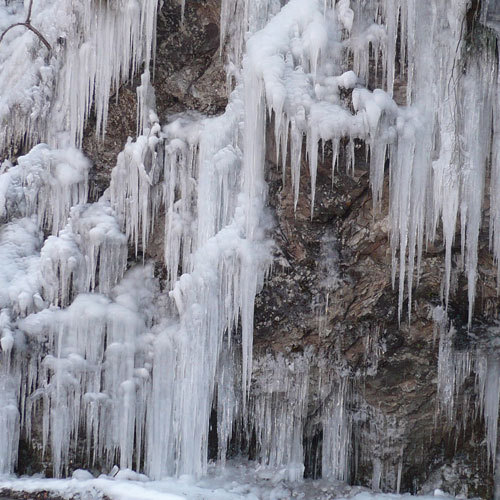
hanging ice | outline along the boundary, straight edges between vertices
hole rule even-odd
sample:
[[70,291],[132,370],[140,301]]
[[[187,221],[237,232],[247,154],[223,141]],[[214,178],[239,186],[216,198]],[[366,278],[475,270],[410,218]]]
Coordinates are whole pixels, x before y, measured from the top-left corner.
[[[84,463],[146,470],[150,477],[206,473],[210,415],[216,407],[220,461],[224,462],[234,428],[247,438],[255,433],[256,457],[265,467],[281,469],[291,481],[304,474],[304,445],[312,364],[308,357],[261,359],[259,367],[271,377],[252,386],[254,301],[271,263],[270,220],[266,213],[266,130],[273,125],[276,161],[282,168],[285,190],[289,183],[297,207],[303,165],[307,162],[311,183],[311,218],[314,214],[319,148],[332,143],[332,178],[346,143],[347,169],[355,170],[355,143],[362,140],[367,147],[374,210],[381,210],[387,163],[389,167],[389,207],[394,285],[398,277],[400,316],[406,293],[410,314],[413,284],[425,244],[443,236],[445,249],[444,306],[448,303],[456,223],[460,219],[463,264],[468,277],[469,321],[473,313],[477,275],[477,252],[488,169],[491,162],[490,242],[495,260],[500,261],[498,62],[491,37],[485,36],[475,58],[466,56],[462,32],[467,0],[403,1],[295,0],[223,1],[221,8],[221,49],[227,41],[229,103],[224,115],[210,119],[193,113],[172,117],[163,125],[154,111],[155,101],[149,67],[153,55],[157,0],[84,1],[46,0],[35,3],[32,20],[53,48],[50,53],[31,32],[9,33],[0,46],[0,151],[42,141],[14,164],[4,162],[0,174],[0,255],[3,265],[0,271],[0,472],[12,472],[20,431],[30,438],[32,419],[42,416],[44,453],[51,453],[56,476],[69,472],[71,454],[84,442]],[[98,203],[87,204],[89,163],[78,149],[93,105],[98,136],[105,132],[110,95],[141,66],[145,65],[138,90],[137,138],[129,140],[117,159],[108,190]],[[498,359],[461,356],[452,350],[452,329],[441,325],[438,385],[442,414],[455,419],[456,396],[467,377],[475,372],[491,459],[496,445],[498,404]],[[323,437],[321,462],[324,478],[347,480],[353,458],[353,395],[344,375],[326,368],[322,374],[324,403],[316,424]],[[402,457],[362,456],[372,465],[374,489],[389,485],[400,488]],[[165,269],[157,280],[149,264],[126,269],[129,243],[132,260],[162,255]],[[0,29],[24,18],[21,1],[0,7]],[[400,432],[393,420],[375,416],[373,433],[380,442]]]
[[[157,0],[106,2],[95,0],[46,0],[33,3],[31,23],[41,32],[53,49],[49,52],[34,33],[21,27],[10,30],[0,45],[0,150],[23,143],[30,145],[44,140],[54,146],[81,145],[84,125],[93,104],[95,105],[97,134],[104,134],[106,127],[109,98],[113,92],[118,92],[119,85],[133,74],[144,61],[148,65],[152,55],[156,25]],[[22,2],[15,2],[0,9],[1,31],[15,22],[24,21],[26,15]]]

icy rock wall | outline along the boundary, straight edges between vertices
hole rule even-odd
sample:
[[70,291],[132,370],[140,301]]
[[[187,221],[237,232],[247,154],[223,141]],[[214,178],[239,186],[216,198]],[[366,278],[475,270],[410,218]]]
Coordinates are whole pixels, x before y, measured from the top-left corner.
[[[467,2],[349,1],[292,0],[282,7],[280,2],[222,2],[222,45],[227,40],[229,88],[234,88],[226,113],[213,119],[179,117],[162,126],[154,112],[154,95],[147,70],[139,86],[138,137],[127,142],[112,174],[110,188],[98,203],[86,206],[88,165],[74,149],[50,149],[39,144],[15,166],[5,164],[0,179],[0,197],[3,221],[0,247],[6,256],[6,292],[2,307],[2,392],[5,401],[0,418],[9,432],[0,434],[2,471],[13,470],[20,428],[30,437],[32,422],[42,416],[44,452],[51,453],[55,475],[64,474],[82,441],[87,465],[135,467],[155,478],[168,474],[202,474],[206,471],[210,413],[217,405],[219,457],[223,462],[234,428],[256,436],[257,458],[268,467],[284,469],[288,479],[299,480],[304,470],[303,434],[307,418],[309,360],[300,360],[292,367],[284,360],[270,360],[270,382],[258,379],[252,391],[253,304],[270,264],[265,181],[266,127],[273,126],[276,160],[298,203],[302,167],[308,163],[311,183],[311,217],[314,213],[318,161],[327,141],[333,150],[332,178],[338,168],[340,149],[347,143],[348,165],[354,171],[356,140],[368,144],[374,210],[380,210],[387,159],[390,166],[390,218],[394,281],[399,271],[400,316],[405,292],[410,297],[423,246],[442,231],[446,250],[444,301],[449,293],[451,250],[460,213],[462,254],[469,281],[469,314],[471,318],[475,294],[477,245],[488,164],[491,159],[491,192],[496,195],[498,154],[492,145],[490,122],[497,137],[497,64],[491,38],[485,36],[480,59],[464,59],[463,33]],[[85,121],[94,101],[98,135],[105,130],[109,94],[142,63],[150,64],[157,2],[47,3],[38,3],[32,19],[54,47],[45,60],[35,35],[9,36],[0,51],[4,66],[14,72],[23,42],[38,56],[28,60],[30,83],[12,77],[20,92],[1,92],[13,101],[0,108],[16,127],[7,127],[3,143],[45,140],[54,146],[80,145]],[[321,389],[330,388],[321,417],[323,476],[347,480],[353,464],[367,459],[368,444],[357,451],[352,442],[352,399],[347,382],[327,372]],[[167,278],[161,290],[149,267],[139,265],[126,274],[128,242],[133,259],[145,255],[159,227],[164,234],[163,255]],[[386,466],[380,455],[373,460],[373,487],[399,488],[401,462]],[[498,212],[492,195],[491,244],[496,257]],[[23,19],[21,4],[12,2],[1,22]],[[35,95],[48,105],[25,112],[35,81]],[[485,413],[493,415],[498,405],[491,396],[483,396]],[[441,383],[443,406],[452,414],[452,398]],[[484,395],[494,393],[495,378],[478,385]],[[376,442],[393,423],[381,418]],[[404,81],[407,86],[404,100],[391,98]],[[487,419],[490,443],[496,432],[492,416]],[[443,356],[458,366],[443,344]],[[53,233],[44,242],[40,230]],[[52,14],[59,24],[47,24]]]
[[[2,262],[1,285],[2,290],[1,307],[2,325],[1,344],[2,392],[7,399],[0,412],[7,433],[3,436],[2,448],[8,455],[2,455],[2,472],[12,471],[16,458],[20,421],[28,437],[38,402],[43,394],[45,405],[43,439],[45,447],[50,437],[55,473],[60,475],[70,441],[70,432],[76,433],[80,423],[77,401],[70,405],[67,399],[62,400],[61,392],[72,388],[78,395],[81,377],[72,378],[72,371],[80,375],[95,360],[86,352],[83,340],[78,340],[78,332],[89,342],[99,342],[95,329],[99,327],[84,320],[92,317],[92,301],[83,302],[86,306],[79,309],[75,305],[83,294],[95,290],[110,292],[126,270],[127,239],[119,230],[118,224],[110,207],[103,202],[86,206],[88,161],[76,150],[52,150],[41,144],[19,160],[19,164],[0,175],[6,188],[4,222],[0,230]],[[63,401],[56,408],[48,396],[54,395],[57,401]],[[58,233],[43,240],[43,231]],[[69,305],[73,300],[72,309],[64,312],[58,308]],[[65,344],[74,334],[77,338],[69,347]],[[62,220],[68,220],[67,226],[59,231]],[[72,317],[72,321],[60,322],[65,317]]]
[[[107,393],[103,399],[99,387],[104,345],[113,345],[113,331],[126,333],[118,339],[131,346],[130,331],[134,334],[142,320],[132,299],[127,299],[115,286],[124,274],[127,262],[127,237],[121,233],[113,211],[106,201],[87,206],[89,161],[73,146],[81,143],[84,125],[94,103],[99,135],[105,131],[109,96],[145,62],[147,69],[152,56],[157,2],[34,2],[29,22],[41,32],[50,46],[50,51],[33,32],[20,26],[7,31],[0,47],[1,75],[0,150],[18,149],[43,140],[53,145],[38,144],[14,166],[7,160],[1,165],[0,198],[2,264],[1,343],[2,426],[0,472],[11,472],[16,462],[20,428],[29,437],[37,411],[43,412],[43,447],[51,450],[54,474],[59,475],[67,468],[71,440],[77,440],[83,413],[88,410],[86,422],[88,451],[92,447],[95,458],[106,445],[108,454],[119,446],[125,457],[131,456],[130,427],[126,426],[127,437],[117,437],[112,444],[98,440],[98,418],[86,406],[80,415],[79,406],[85,400],[91,406],[123,391],[121,381],[113,372],[104,383]],[[25,20],[29,3],[14,1],[0,7],[1,30]],[[82,295],[93,290],[110,294],[112,289],[125,303],[121,312],[110,299],[96,295],[86,301]],[[130,378],[133,372],[117,370],[121,377]],[[95,374],[88,385],[83,372]],[[116,327],[116,320],[122,314],[125,324]],[[43,242],[43,232],[53,234]],[[111,353],[106,362],[112,371]],[[84,322],[86,314],[96,321]],[[60,310],[72,302],[73,309]]]
[[357,470],[363,468],[371,471],[369,486],[376,491],[385,490],[399,492],[401,486],[403,463],[402,437],[404,433],[404,423],[368,404],[362,396],[363,388],[341,365],[333,362],[329,353],[309,348],[304,353],[269,354],[256,358],[254,365],[255,374],[246,421],[245,443],[242,450],[257,460],[270,477],[299,481],[303,477],[322,477],[332,481],[351,481]]
[[[262,101],[267,109],[267,126],[274,128],[275,161],[283,166],[283,185],[290,181],[296,204],[300,193],[301,167],[309,166],[311,190],[311,217],[314,210],[317,169],[321,149],[327,142],[333,152],[332,178],[338,163],[338,151],[347,140],[348,163],[354,172],[356,143],[362,141],[367,145],[375,212],[380,210],[386,170],[389,165],[389,220],[391,235],[393,282],[399,290],[399,318],[407,297],[409,319],[412,311],[412,290],[418,279],[423,249],[432,242],[444,241],[445,257],[442,298],[447,307],[450,290],[453,245],[459,234],[462,256],[455,265],[467,275],[469,327],[472,321],[476,291],[479,234],[485,221],[483,207],[492,202],[493,215],[496,210],[496,107],[498,103],[498,63],[495,34],[478,28],[472,40],[468,32],[471,14],[468,2],[434,2],[423,5],[417,2],[344,2],[324,3],[289,1],[266,26],[247,41],[243,67],[244,85],[253,89],[246,101],[256,103],[252,108],[260,122]],[[373,487],[400,488],[403,451],[398,451],[396,469],[387,470],[380,464],[373,464]],[[496,263],[496,216],[490,217],[490,246]],[[246,113],[246,119],[259,138],[261,128],[252,115]],[[496,419],[496,404],[488,402],[487,423]],[[493,426],[491,430],[489,447],[497,447]],[[486,183],[492,175],[489,193]]]
[[[341,138],[348,138],[354,163],[354,142],[358,139],[365,141],[369,149],[371,182],[375,210],[379,209],[383,185],[385,163],[389,158],[391,181],[389,190],[393,281],[399,272],[400,315],[405,292],[411,302],[414,275],[418,275],[422,250],[425,244],[436,240],[438,227],[442,226],[446,252],[445,297],[448,301],[452,250],[457,220],[461,225],[462,256],[469,283],[469,317],[472,317],[477,275],[477,246],[487,166],[492,161],[492,176],[496,179],[496,160],[490,128],[498,98],[497,65],[494,36],[485,35],[474,57],[466,58],[463,38],[467,1],[439,2],[422,6],[412,2],[339,2],[334,5],[298,2],[288,3],[270,22],[247,43],[246,64],[262,87],[259,93],[263,96],[270,115],[274,117],[276,156],[283,166],[284,178],[289,167],[296,204],[299,191],[302,145],[304,135],[311,180],[311,214],[314,208],[319,145],[331,140],[333,152],[333,176]],[[392,98],[395,81],[406,82],[406,102],[411,106],[399,108]],[[341,90],[352,91],[353,114],[340,99]],[[491,245],[496,261],[496,218],[495,214],[491,219]],[[372,92],[362,86],[381,86]],[[352,58],[354,71],[347,66],[348,58]]]

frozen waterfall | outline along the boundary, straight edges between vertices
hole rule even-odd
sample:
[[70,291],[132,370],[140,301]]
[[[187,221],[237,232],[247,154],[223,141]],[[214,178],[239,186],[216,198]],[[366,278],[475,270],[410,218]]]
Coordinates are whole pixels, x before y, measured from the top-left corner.
[[[411,322],[412,294],[419,281],[422,253],[433,243],[442,244],[444,256],[441,306],[433,312],[439,334],[438,411],[456,424],[457,394],[467,378],[474,375],[492,466],[496,458],[500,358],[483,346],[474,353],[455,352],[452,346],[453,327],[446,319],[454,266],[466,272],[469,328],[475,312],[480,232],[489,231],[490,251],[500,281],[500,84],[497,37],[485,27],[477,46],[468,46],[464,32],[469,6],[468,0],[222,0],[220,56],[226,64],[229,100],[222,116],[176,115],[162,123],[155,108],[154,65],[158,0],[34,0],[32,22],[52,46],[50,51],[31,31],[19,27],[9,31],[0,45],[0,438],[0,474],[15,472],[20,438],[41,440],[42,455],[50,459],[55,477],[70,475],[75,455],[86,467],[109,471],[114,465],[143,472],[152,479],[188,474],[200,477],[207,474],[209,438],[215,431],[221,465],[237,451],[297,482],[304,477],[304,457],[313,435],[322,435],[321,466],[323,479],[349,481],[351,467],[369,462],[373,435],[391,451],[401,430],[395,421],[366,406],[343,365],[307,351],[287,358],[277,355],[253,360],[254,304],[273,265],[272,218],[268,210],[266,172],[271,161],[280,166],[284,189],[292,192],[295,209],[301,196],[310,197],[310,218],[314,216],[318,169],[327,146],[332,151],[331,179],[343,164],[354,174],[357,145],[364,144],[375,213],[380,213],[387,198],[393,284],[399,295],[398,320]],[[116,159],[107,190],[98,201],[89,202],[89,173],[93,167],[81,150],[87,120],[94,112],[98,137],[106,134],[109,102],[139,72],[137,136],[129,139]],[[373,487],[399,491],[403,457],[399,449],[383,464],[373,457]],[[0,32],[25,18],[26,1],[8,0],[0,8]],[[495,30],[498,23],[497,4],[484,2],[481,20]],[[308,413],[309,397],[327,401],[312,422]],[[160,245],[161,263],[147,261],[148,249]],[[367,440],[354,445],[352,433],[370,428]],[[308,168],[309,192],[301,184],[304,168]],[[312,370],[321,383],[312,388]]]

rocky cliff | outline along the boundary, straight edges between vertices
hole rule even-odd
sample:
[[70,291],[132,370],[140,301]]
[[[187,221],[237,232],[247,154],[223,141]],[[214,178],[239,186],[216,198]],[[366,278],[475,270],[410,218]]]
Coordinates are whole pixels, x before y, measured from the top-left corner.
[[[327,477],[390,492],[428,493],[438,487],[452,494],[490,498],[493,493],[497,433],[494,394],[498,386],[491,374],[497,362],[495,338],[498,328],[497,265],[490,252],[492,238],[489,224],[495,207],[488,194],[493,175],[489,158],[478,235],[477,278],[470,279],[470,265],[463,266],[464,229],[453,219],[453,239],[438,235],[421,241],[419,264],[412,287],[398,289],[399,275],[395,255],[403,248],[393,244],[392,193],[390,156],[383,154],[380,203],[375,200],[369,155],[374,146],[355,136],[318,141],[320,151],[313,186],[310,173],[311,149],[302,141],[298,179],[292,181],[290,171],[292,145],[284,170],[278,160],[275,128],[278,117],[276,111],[267,118],[265,160],[267,238],[272,239],[272,266],[255,301],[253,340],[253,368],[248,403],[239,395],[230,400],[238,409],[227,433],[216,432],[221,425],[222,372],[217,371],[218,383],[208,439],[210,459],[240,455],[271,465],[289,464],[290,479]],[[182,10],[179,2],[161,2],[156,29],[156,54],[152,74],[157,116],[161,124],[223,114],[236,80],[227,77],[230,43],[227,24],[222,30],[225,37],[221,42],[221,2],[217,0],[187,0]],[[137,76],[110,98],[107,133],[100,138],[98,114],[89,115],[81,148],[93,164],[89,176],[89,201],[96,202],[110,185],[111,173],[128,138],[137,136]],[[464,45],[457,63],[464,74],[471,72],[480,51],[499,52],[494,35],[485,26],[495,22],[494,12],[484,13],[479,2],[468,2],[459,37]],[[154,262],[154,275],[162,292],[169,290],[169,270],[164,269],[165,215],[161,213],[153,223],[148,245],[128,243],[128,266],[147,260]],[[22,432],[17,473],[52,472],[51,460],[40,456],[42,417],[32,423],[31,444]],[[393,94],[398,105],[406,105],[409,60],[402,53],[402,17],[396,23],[394,54],[399,66]],[[382,64],[371,47],[367,57],[366,87],[370,90],[381,86]],[[68,471],[88,464],[83,445],[72,452]],[[347,85],[340,90],[341,106],[354,112],[353,89]],[[221,350],[234,366],[241,364],[239,350]],[[240,323],[236,327],[235,342],[239,349],[246,340]],[[469,311],[471,283],[477,284],[472,316]],[[478,64],[491,64],[489,71],[495,78],[499,68],[488,59]],[[293,442],[278,459],[275,449]],[[347,58],[349,69],[357,62],[352,52]],[[241,383],[239,373],[231,372],[236,384]],[[220,442],[222,436],[232,433],[228,443]],[[248,405],[248,416],[237,412]],[[447,261],[450,268],[447,294]],[[91,466],[98,471],[99,459]]]
[[[402,319],[398,321],[398,294],[391,281],[392,269],[387,195],[380,209],[374,210],[365,143],[343,141],[334,174],[332,174],[332,145],[326,142],[318,171],[314,216],[310,217],[310,182],[307,159],[302,159],[301,192],[296,209],[289,178],[283,177],[275,158],[276,145],[269,125],[266,176],[269,187],[269,212],[273,220],[274,260],[271,273],[256,301],[253,391],[261,389],[260,379],[270,375],[262,367],[271,360],[285,359],[292,378],[293,364],[305,357],[309,366],[306,421],[304,434],[306,477],[321,477],[322,432],[318,418],[328,398],[321,387],[326,366],[347,375],[350,396],[346,411],[353,415],[351,445],[356,450],[349,465],[351,482],[389,491],[427,492],[439,487],[451,493],[489,497],[493,487],[492,470],[488,460],[482,417],[477,411],[478,402],[471,377],[461,386],[454,421],[450,422],[439,409],[438,375],[441,333],[432,312],[443,303],[444,242],[439,240],[425,247],[409,318],[406,297]],[[226,75],[219,47],[220,25],[220,3],[212,0],[186,3],[185,19],[182,23],[179,5],[168,3],[161,8],[158,26],[158,47],[154,84],[159,115],[164,121],[177,112],[221,113],[227,101]],[[494,266],[488,248],[488,228],[485,221],[480,238],[478,292],[472,329],[467,331],[467,287],[464,272],[454,265],[448,315],[456,330],[452,343],[459,351],[471,350],[488,326],[495,325],[498,304]],[[103,176],[96,178],[96,192],[101,192],[123,142],[134,132],[135,114],[123,120],[134,107],[125,88],[109,117],[122,125],[112,127],[103,142],[95,140],[91,126],[86,133],[85,150]],[[477,29],[477,4],[469,12],[468,36],[473,44]],[[399,81],[395,92],[406,93],[406,83]],[[349,166],[351,149],[355,154],[354,169]],[[388,172],[386,168],[384,191],[388,190]],[[452,252],[460,253],[459,239]],[[348,92],[343,98],[348,102],[351,97]]]

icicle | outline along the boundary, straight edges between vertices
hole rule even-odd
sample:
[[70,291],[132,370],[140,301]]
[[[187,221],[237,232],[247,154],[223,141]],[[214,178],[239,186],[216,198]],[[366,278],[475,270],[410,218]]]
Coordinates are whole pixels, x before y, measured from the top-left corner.
[[10,370],[11,364],[12,348],[14,344],[14,339],[7,323],[11,323],[6,315],[6,310],[0,311],[0,327],[2,332],[2,336],[0,340],[0,474],[12,474],[17,463],[19,437],[20,431],[20,417],[18,409],[18,390],[19,382],[18,377],[12,375]]
[[80,270],[82,277],[85,281],[83,291],[97,291],[105,294],[109,293],[122,277],[126,269],[128,248],[126,236],[121,232],[113,210],[104,203],[100,202],[89,205],[79,205],[72,209],[69,224],[79,243],[82,253],[86,258],[86,265],[84,270]]
[[500,384],[500,360],[492,356],[487,356],[485,379],[481,385],[482,392],[481,397],[486,430],[486,438],[488,454],[491,461],[493,470],[495,469],[495,464],[497,453],[497,438],[498,428],[499,406]]
[[[110,189],[99,203],[86,205],[89,162],[74,148],[54,149],[39,144],[15,166],[6,161],[0,171],[0,218],[8,223],[0,229],[0,260],[6,263],[0,274],[1,371],[0,378],[0,424],[0,471],[12,471],[20,421],[31,436],[31,420],[41,415],[43,451],[51,450],[56,476],[67,472],[72,451],[84,437],[88,463],[144,468],[151,477],[206,473],[210,414],[216,408],[221,462],[224,458],[234,425],[256,431],[258,460],[267,467],[282,468],[291,481],[303,476],[303,440],[309,392],[309,356],[271,359],[263,369],[270,377],[252,386],[254,303],[272,260],[266,213],[266,128],[274,118],[275,160],[282,163],[284,184],[289,167],[295,209],[299,200],[304,161],[309,163],[312,216],[320,146],[332,142],[332,180],[341,142],[347,143],[347,168],[354,172],[357,143],[365,141],[375,210],[380,209],[387,162],[390,170],[389,200],[394,284],[399,270],[399,315],[407,294],[410,314],[414,276],[418,274],[424,241],[434,241],[442,224],[445,246],[445,295],[448,302],[452,246],[460,209],[464,260],[468,276],[471,319],[477,278],[477,248],[490,139],[489,127],[492,120],[498,135],[496,62],[490,49],[458,70],[457,54],[461,53],[461,28],[467,0],[418,5],[414,2],[290,0],[283,8],[278,0],[222,2],[221,11],[221,51],[226,50],[232,92],[226,112],[215,119],[192,113],[171,117],[163,129],[155,113],[150,73],[158,0],[111,2],[56,1],[37,5],[35,14],[54,49],[49,59],[38,58],[15,68],[20,53],[40,54],[31,34],[8,38],[0,48],[0,91],[14,80],[16,92],[0,92],[0,124],[17,123],[13,130],[0,129],[0,145],[45,137],[53,144],[81,144],[86,117],[95,106],[97,134],[105,133],[109,96],[143,64],[144,70],[138,90],[138,139],[128,141],[113,170]],[[498,399],[497,360],[475,361],[452,351],[452,330],[441,331],[438,385],[441,412],[454,419],[458,390],[475,370],[487,427],[490,457],[494,452]],[[323,431],[323,470],[325,477],[347,480],[351,461],[352,416],[347,411],[352,396],[344,377],[328,375],[329,394],[317,424]],[[370,455],[374,488],[401,484],[402,451],[399,446],[392,460]],[[128,241],[139,255],[163,255],[167,274],[159,272],[165,292],[160,293],[149,266],[125,273]],[[401,431],[398,421],[369,410],[371,439],[393,446]],[[395,88],[397,57],[408,60],[408,108],[398,108],[390,96]],[[492,171],[491,246],[499,261],[497,189],[500,177],[495,150]],[[376,366],[375,331],[368,337],[366,351]],[[28,361],[18,348],[25,342],[35,346]],[[384,84],[386,91],[362,89],[362,84]],[[40,250],[42,228],[52,233]],[[56,41],[62,31],[68,33],[63,44]],[[52,13],[55,21],[49,26],[45,18]],[[22,14],[14,8],[13,20]]]
[[433,316],[439,331],[438,383],[437,382],[438,400],[438,409],[439,413],[445,416],[450,427],[457,425],[457,400],[464,385],[469,376],[473,373],[475,363],[474,359],[476,355],[475,351],[471,350],[461,352],[454,349],[453,344],[455,332],[453,325],[448,325],[448,321],[445,312],[440,306],[433,311]]
[[259,361],[260,376],[256,381],[248,410],[249,430],[254,431],[256,436],[258,460],[265,466],[273,470],[285,469],[285,473],[288,480],[295,481],[302,479],[304,470],[303,459],[303,430],[307,409],[309,378],[309,360],[307,356],[297,356],[290,360],[286,360],[283,356],[272,357],[268,356]]
[[[219,446],[218,453],[218,458],[224,468],[228,449],[233,432],[233,428],[241,419],[242,404],[241,397],[241,374],[238,368],[241,361],[240,356],[235,347],[234,343],[224,345],[221,355],[221,359],[219,363],[217,378],[217,434]],[[238,430],[242,433],[242,428]]]
[[45,298],[52,304],[64,306],[68,305],[72,297],[78,294],[96,290],[102,293],[108,293],[123,275],[126,267],[128,250],[126,236],[120,232],[118,224],[111,208],[103,203],[97,203],[89,205],[78,205],[71,210],[70,220],[65,229],[60,232],[58,237],[52,236],[47,239],[41,251],[41,271]]
[[137,109],[137,131],[138,135],[146,133],[146,128],[149,128],[159,121],[155,114],[156,108],[156,99],[154,90],[151,84],[150,75],[149,71],[147,69],[141,76],[141,85],[136,88],[138,102]]
[[64,227],[71,207],[77,204],[86,202],[88,190],[88,174],[90,163],[81,152],[73,148],[63,150],[51,149],[43,143],[32,149],[28,154],[18,159],[18,167],[14,167],[9,173],[18,175],[21,179],[23,189],[22,198],[18,203],[23,206],[23,215],[28,216],[36,214],[40,227],[47,228],[54,234]]
[[[496,95],[493,98],[493,128],[492,149],[491,168],[490,191],[490,246],[497,264],[497,290],[500,290],[500,196],[497,195],[500,193],[500,71],[497,69]],[[500,59],[497,63],[497,67],[500,67]]]
[[[347,392],[347,383],[344,377],[337,386],[331,387],[331,393],[327,400],[323,409],[322,422],[323,433],[322,456],[322,476],[326,478],[344,481],[349,481],[350,459],[351,429],[352,424],[346,408]],[[323,377],[322,382],[328,382]]]
[[[14,33],[0,45],[0,61],[4,65],[0,82],[1,95],[5,97],[0,108],[0,151],[10,143],[19,144],[23,139],[27,130],[27,143],[44,140],[54,145],[81,145],[84,125],[94,103],[97,117],[96,134],[103,135],[106,129],[109,97],[144,62],[148,68],[152,53],[158,0],[146,0],[140,3],[134,0],[125,0],[120,8],[115,8],[112,3],[99,1],[79,2],[58,0],[42,5],[34,4],[32,22],[50,43],[52,50],[48,57],[36,36],[27,30],[20,36]],[[16,123],[15,127],[6,125]]]
[[161,197],[161,187],[157,184],[160,173],[161,159],[158,155],[160,127],[158,123],[154,123],[151,129],[147,129],[147,133],[138,137],[135,142],[129,141],[122,152],[118,156],[117,165],[113,170],[111,176],[110,195],[111,205],[122,222],[127,236],[135,246],[136,256],[139,250],[139,242],[141,243],[142,251],[146,251]]
[[41,244],[41,235],[34,220],[29,218],[25,218],[12,221],[0,228],[0,260],[2,264],[0,271],[0,310],[12,311],[13,316],[24,316],[45,306],[40,297],[41,285],[39,277],[39,251]]
[[[140,337],[146,333],[151,320],[151,302],[156,289],[151,276],[151,267],[132,269],[111,293],[113,300],[98,294],[80,294],[67,310],[48,310],[27,317],[19,326],[26,334],[35,338],[42,332],[49,332],[50,353],[44,357],[40,367],[39,388],[30,396],[32,405],[41,397],[43,402],[44,448],[50,443],[55,476],[61,475],[67,470],[70,450],[76,446],[80,424],[84,425],[87,436],[87,455],[94,446],[94,457],[103,460],[103,453],[111,460],[119,453],[121,467],[131,467],[134,448],[134,427],[138,418],[144,418],[142,409],[146,393],[141,389],[149,377],[145,357],[140,354],[145,339]],[[33,417],[37,410],[36,406],[29,410]]]

